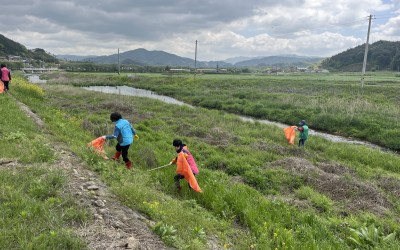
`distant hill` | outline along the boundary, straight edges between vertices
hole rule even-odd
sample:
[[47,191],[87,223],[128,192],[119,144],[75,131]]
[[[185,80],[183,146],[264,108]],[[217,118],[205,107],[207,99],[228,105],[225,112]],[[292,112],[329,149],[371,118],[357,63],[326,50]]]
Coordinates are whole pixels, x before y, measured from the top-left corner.
[[248,60],[242,61],[239,62],[234,64],[234,66],[241,67],[247,67],[254,66],[252,67],[274,66],[294,66],[305,67],[310,65],[311,64],[317,63],[323,60],[325,58],[319,57],[307,57],[292,55],[289,55],[285,56],[271,56]]
[[7,38],[4,36],[0,34],[0,56],[4,57],[11,56],[19,56],[23,58],[30,59],[47,62],[57,62],[58,60],[55,56],[51,55],[44,50],[40,48],[32,49],[34,50],[29,50],[23,45],[12,40]]
[[[398,41],[396,42],[384,41],[380,40],[368,46],[367,66],[367,70],[400,70],[400,42]],[[361,71],[363,63],[364,58],[365,44],[352,48],[326,59],[322,63],[322,67],[332,70],[343,71]]]
[[11,40],[0,34],[0,56],[9,56],[9,55],[25,57],[30,57],[32,54],[32,52],[30,51],[24,46],[18,43]]
[[[149,51],[142,48],[137,49],[125,52],[119,54],[119,59],[121,63],[134,63],[139,65],[160,66],[173,66],[194,67],[194,60],[192,59],[182,57],[162,51]],[[107,56],[99,56],[90,58],[86,58],[85,61],[103,64],[114,64],[118,63],[118,54],[114,54]]]
[[222,61],[225,61],[223,62],[229,63],[233,65],[239,62],[244,61],[255,59],[263,58],[261,57],[250,57],[240,56],[238,57],[229,58]]
[[[149,51],[145,49],[141,48],[139,49],[133,50],[121,53],[119,59],[121,64],[130,64],[142,66],[161,66],[184,67],[194,67],[195,63],[193,59],[178,56],[162,51]],[[86,56],[64,55],[57,55],[57,58],[69,61],[83,61],[92,62],[100,64],[114,64],[118,63],[118,54],[115,54],[107,56]],[[210,61],[206,62],[202,61],[197,61],[195,66],[202,67],[210,67],[214,68],[218,66],[219,67],[231,67],[232,64],[221,61]]]
[[[323,58],[317,57],[304,57],[293,55],[288,55],[286,56],[274,56],[249,59],[251,60],[244,60],[249,58],[247,57],[240,57],[217,61],[197,61],[195,65],[199,68],[213,68],[218,67],[222,68],[233,67],[251,67],[275,65],[278,66],[285,66],[289,65],[298,66],[309,66],[309,65],[323,60]],[[194,67],[195,63],[193,59],[178,56],[162,51],[151,51],[142,48],[120,53],[120,63],[133,63],[139,65],[181,67]],[[107,64],[114,64],[118,63],[118,54],[115,54],[107,56],[101,56],[83,59],[84,61],[88,61],[96,63]],[[237,63],[233,64],[226,61],[232,62],[237,61]]]
[[57,58],[61,60],[72,61],[82,61],[86,59],[86,58],[95,57],[97,56],[93,55],[82,56],[76,55],[56,55]]

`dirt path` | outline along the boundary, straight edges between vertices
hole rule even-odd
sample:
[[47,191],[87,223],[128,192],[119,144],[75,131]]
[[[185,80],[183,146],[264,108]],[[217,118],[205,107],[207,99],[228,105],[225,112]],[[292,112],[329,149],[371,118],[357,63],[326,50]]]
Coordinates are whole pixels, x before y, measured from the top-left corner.
[[[79,201],[81,205],[90,209],[93,215],[93,219],[86,224],[76,229],[76,234],[80,236],[87,244],[88,248],[97,250],[106,249],[168,249],[158,236],[153,233],[148,227],[154,223],[142,215],[119,203],[115,196],[109,191],[107,186],[102,182],[95,173],[89,170],[81,163],[79,158],[70,151],[66,144],[58,142],[51,144],[55,152],[57,160],[52,167],[60,169],[64,172],[68,179],[64,192],[74,196]],[[25,105],[16,100],[21,109],[42,129],[47,136],[51,136],[46,130],[44,122]]]

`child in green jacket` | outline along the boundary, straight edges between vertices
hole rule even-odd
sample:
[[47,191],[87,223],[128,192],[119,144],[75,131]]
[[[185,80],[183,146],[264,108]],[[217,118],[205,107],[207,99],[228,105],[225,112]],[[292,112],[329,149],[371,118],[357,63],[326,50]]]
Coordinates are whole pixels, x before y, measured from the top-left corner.
[[300,131],[300,137],[298,147],[303,146],[304,148],[305,143],[308,138],[308,133],[309,129],[307,125],[305,120],[302,120],[298,125],[297,130]]

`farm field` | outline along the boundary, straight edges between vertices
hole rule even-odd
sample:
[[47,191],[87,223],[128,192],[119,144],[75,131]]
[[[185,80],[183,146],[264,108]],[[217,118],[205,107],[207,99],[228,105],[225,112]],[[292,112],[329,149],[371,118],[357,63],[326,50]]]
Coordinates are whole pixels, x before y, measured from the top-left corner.
[[[400,86],[396,76],[378,75],[361,90],[354,75],[300,76],[241,76],[237,78],[226,76],[171,77],[138,75],[134,77],[97,74],[67,74],[63,75],[48,75],[48,84],[32,85],[17,77],[12,94],[18,100],[24,103],[42,119],[55,140],[65,143],[85,165],[107,184],[121,203],[157,222],[151,228],[169,246],[180,249],[310,249],[365,249],[373,247],[381,249],[398,249],[400,226],[400,155],[361,146],[333,142],[318,137],[311,137],[304,148],[288,145],[281,129],[271,125],[244,122],[235,115],[224,111],[296,124],[301,119],[309,120],[311,127],[364,139],[395,149],[399,149],[399,140],[395,141],[399,124],[398,91]],[[93,138],[111,133],[113,126],[107,118],[112,111],[118,111],[133,123],[140,139],[131,146],[130,155],[135,167],[129,172],[120,164],[105,160],[91,153],[86,146]],[[181,193],[177,193],[173,184],[174,166],[154,171],[149,170],[168,163],[176,154],[171,144],[174,138],[180,138],[189,146],[201,170],[197,178],[203,193],[192,192],[184,184]],[[91,92],[75,87],[89,85],[125,85],[149,89],[201,107],[194,109],[144,98]],[[115,144],[111,142],[106,147],[107,155],[113,155]],[[37,158],[28,158],[23,161],[29,163],[37,162]],[[8,128],[15,134],[19,131],[18,126]],[[31,133],[39,136],[42,131],[33,129]],[[54,157],[42,157],[45,163]],[[9,144],[17,147],[18,143],[10,140]],[[3,153],[2,158],[15,156]]]

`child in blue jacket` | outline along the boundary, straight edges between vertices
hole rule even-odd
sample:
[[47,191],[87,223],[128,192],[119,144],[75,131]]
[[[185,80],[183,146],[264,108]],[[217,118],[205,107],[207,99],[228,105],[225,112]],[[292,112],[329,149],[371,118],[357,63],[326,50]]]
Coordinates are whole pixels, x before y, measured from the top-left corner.
[[134,140],[134,139],[138,139],[136,132],[132,125],[126,120],[122,118],[121,114],[117,112],[113,112],[110,116],[110,120],[115,123],[114,131],[112,135],[106,135],[102,138],[109,139],[117,139],[116,152],[112,159],[115,160],[119,160],[120,156],[122,155],[123,160],[127,169],[131,169],[132,163],[128,157],[128,151],[130,146]]

